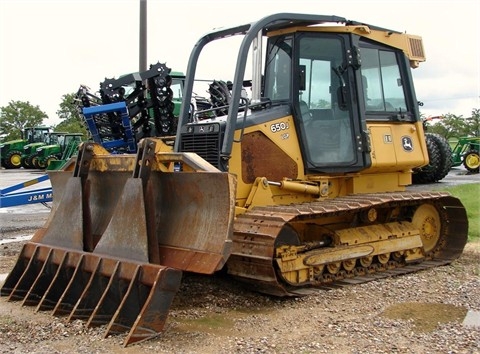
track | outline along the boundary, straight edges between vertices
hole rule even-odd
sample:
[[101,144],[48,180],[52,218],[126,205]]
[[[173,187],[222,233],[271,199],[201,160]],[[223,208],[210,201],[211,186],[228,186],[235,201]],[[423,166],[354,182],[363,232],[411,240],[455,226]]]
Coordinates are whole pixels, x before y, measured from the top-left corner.
[[434,261],[425,261],[418,264],[403,266],[399,265],[398,268],[387,270],[379,270],[374,273],[361,276],[357,276],[353,278],[346,278],[317,286],[314,288],[292,289],[291,294],[302,296],[316,293],[320,291],[342,288],[347,286],[356,285],[372,281],[383,279],[390,277],[398,276],[416,272],[449,264],[452,261],[440,260]]
[[[336,288],[351,284],[356,284],[387,277],[400,275],[447,264],[460,256],[467,241],[468,223],[465,210],[460,201],[447,193],[437,192],[404,192],[398,193],[373,194],[350,196],[305,204],[282,206],[257,207],[236,218],[232,254],[227,264],[228,272],[242,281],[248,283],[257,291],[279,296],[295,296],[307,294],[318,289]],[[353,220],[372,208],[387,210],[414,210],[422,204],[433,205],[438,213],[438,221],[441,225],[438,239],[432,247],[424,253],[423,258],[413,262],[406,262],[403,257],[390,257],[386,262],[375,256],[372,264],[361,264],[355,256],[350,261],[356,266],[347,270],[331,271],[321,270],[307,281],[287,284],[277,266],[278,258],[277,241],[279,237],[285,238],[285,226],[309,222],[328,226],[328,221],[343,218]],[[388,219],[400,225],[404,223],[410,225],[409,232],[413,230],[408,215],[399,215],[394,219]],[[339,247],[323,247],[320,252],[324,254],[330,250],[335,250]],[[315,269],[310,269],[309,272],[314,273]]]

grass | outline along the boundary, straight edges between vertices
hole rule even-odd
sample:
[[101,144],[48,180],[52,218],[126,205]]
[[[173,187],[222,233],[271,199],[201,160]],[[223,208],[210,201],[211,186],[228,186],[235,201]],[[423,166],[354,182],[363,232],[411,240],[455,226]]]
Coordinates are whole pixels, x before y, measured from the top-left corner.
[[470,184],[465,184],[452,187],[445,188],[445,190],[461,200],[466,209],[469,222],[469,236],[468,241],[480,241],[480,183],[472,183]]

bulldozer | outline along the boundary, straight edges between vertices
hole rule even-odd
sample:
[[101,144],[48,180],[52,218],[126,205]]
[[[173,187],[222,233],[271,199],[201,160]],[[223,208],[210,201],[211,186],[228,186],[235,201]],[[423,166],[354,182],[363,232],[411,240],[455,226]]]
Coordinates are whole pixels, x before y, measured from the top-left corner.
[[[426,60],[421,37],[335,16],[278,12],[252,23],[214,30],[200,38],[190,54],[175,137],[150,137],[140,140],[136,153],[113,154],[95,142],[83,142],[77,154],[60,171],[49,171],[54,197],[50,217],[25,245],[1,289],[2,297],[73,319],[84,319],[88,326],[106,325],[105,336],[126,333],[125,346],[158,336],[163,331],[174,296],[179,290],[184,273],[213,274],[220,272],[264,295],[302,297],[322,289],[359,283],[448,264],[460,257],[467,241],[468,221],[462,201],[446,192],[409,190],[413,170],[430,163],[411,72]],[[199,59],[205,47],[212,42],[234,37],[240,38],[233,77],[216,81],[210,92],[213,105],[199,111],[191,104]],[[251,79],[246,80],[247,63],[251,63]],[[247,99],[242,94],[245,86],[250,87]]]

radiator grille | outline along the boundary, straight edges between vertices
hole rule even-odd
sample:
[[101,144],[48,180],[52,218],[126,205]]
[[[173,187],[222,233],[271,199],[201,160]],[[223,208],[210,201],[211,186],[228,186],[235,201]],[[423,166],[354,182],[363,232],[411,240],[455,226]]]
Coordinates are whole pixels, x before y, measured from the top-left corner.
[[213,133],[195,134],[183,134],[181,138],[181,152],[191,152],[195,153],[217,168],[219,168],[220,146],[220,136],[218,132]]

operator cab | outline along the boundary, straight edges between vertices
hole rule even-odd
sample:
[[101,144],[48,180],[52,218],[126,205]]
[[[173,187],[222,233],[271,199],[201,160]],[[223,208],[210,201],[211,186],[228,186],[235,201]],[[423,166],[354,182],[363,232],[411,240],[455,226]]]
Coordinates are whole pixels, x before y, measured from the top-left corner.
[[[332,16],[289,14],[288,20],[279,14],[257,22],[211,33],[199,40],[190,58],[185,83],[182,108],[179,115],[178,128],[174,152],[194,152],[222,171],[229,171],[234,145],[241,142],[241,149],[248,149],[244,137],[252,129],[262,129],[272,122],[289,130],[291,126],[281,119],[292,116],[296,141],[291,138],[290,132],[280,134],[283,140],[274,143],[278,148],[273,157],[288,155],[295,156],[301,151],[302,167],[296,157],[290,160],[306,175],[352,173],[367,170],[373,173],[379,169],[407,171],[413,167],[425,164],[424,154],[409,155],[408,145],[399,144],[405,134],[407,143],[413,139],[421,147],[419,133],[413,134],[420,119],[409,67],[416,67],[424,58],[421,38]],[[192,121],[191,102],[198,58],[205,45],[215,40],[236,35],[244,35],[239,51],[232,87],[225,91],[225,103],[221,110],[216,107],[211,119]],[[251,99],[246,103],[241,99],[248,54],[251,48],[253,66]],[[299,171],[288,173],[282,170],[283,177],[296,179]],[[252,171],[252,176],[270,176],[266,171]],[[252,149],[263,149],[256,142]],[[193,116],[206,113],[197,111]],[[266,37],[266,47],[264,52],[263,44]]]
[[313,29],[307,32],[297,32],[270,37],[267,45],[263,96],[271,99],[273,104],[292,104],[305,167],[307,173],[355,172],[371,166],[366,122],[370,120],[375,121],[415,121],[415,110],[412,93],[403,83],[409,81],[408,61],[400,50],[395,50],[348,33],[332,33],[318,32]]

